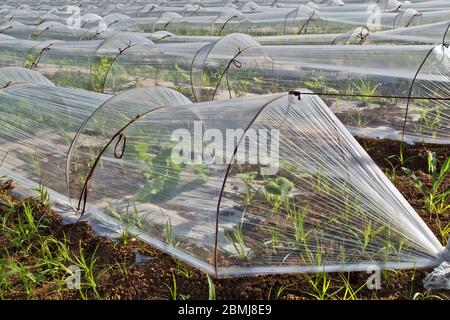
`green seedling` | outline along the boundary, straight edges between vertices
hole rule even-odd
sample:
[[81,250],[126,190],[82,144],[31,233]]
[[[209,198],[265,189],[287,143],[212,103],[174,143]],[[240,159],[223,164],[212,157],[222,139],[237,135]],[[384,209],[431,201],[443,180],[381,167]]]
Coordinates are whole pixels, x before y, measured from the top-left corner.
[[225,235],[228,240],[233,246],[235,250],[236,253],[232,254],[232,256],[236,257],[243,260],[248,258],[250,253],[250,250],[246,247],[243,232],[243,223],[238,223],[240,224],[236,225],[230,230],[225,231]]
[[32,189],[34,191],[38,193],[40,202],[44,205],[47,206],[50,204],[50,196],[47,189],[44,185],[40,184],[38,186]]
[[419,122],[420,122],[419,132],[422,134],[424,130],[428,130],[431,134],[433,138],[437,137],[439,125],[442,119],[442,111],[440,106],[435,107],[427,106],[420,106],[420,118]]
[[123,245],[128,245],[137,240],[137,235],[130,232],[129,230],[125,229],[117,239],[118,242]]
[[176,278],[174,273],[172,271],[172,279],[173,283],[172,286],[170,286],[164,283],[164,284],[168,289],[170,294],[169,297],[172,300],[177,300],[179,296],[178,297],[177,287],[177,283]]
[[450,194],[450,189],[440,190],[443,183],[450,171],[450,157],[445,160],[439,171],[437,167],[437,161],[435,153],[429,152],[427,157],[428,163],[428,172],[431,177],[431,188],[427,187],[410,169],[403,167],[401,168],[405,173],[413,182],[415,186],[422,194],[424,198],[424,208],[431,213],[437,213],[439,214],[445,212],[450,206],[447,202],[447,199]]
[[[275,292],[273,299],[275,300],[279,300],[284,292],[292,285],[283,285],[276,289]],[[272,298],[272,294],[273,288],[271,287],[268,294],[267,300],[271,300]]]
[[215,285],[211,277],[207,273],[208,287],[208,300],[215,300],[217,299],[216,294],[216,290]]
[[245,191],[243,194],[244,205],[249,206],[252,200],[256,194],[255,189],[252,185],[253,182],[256,176],[256,173],[252,172],[248,173],[243,173],[236,175],[244,182],[245,186]]

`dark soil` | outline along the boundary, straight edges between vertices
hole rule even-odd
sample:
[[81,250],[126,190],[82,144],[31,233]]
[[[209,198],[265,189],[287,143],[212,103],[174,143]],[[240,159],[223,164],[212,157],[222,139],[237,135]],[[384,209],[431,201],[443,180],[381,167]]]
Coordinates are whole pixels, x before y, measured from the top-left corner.
[[[96,235],[88,224],[84,222],[74,225],[63,225],[60,217],[46,206],[32,199],[35,217],[49,228],[44,229],[45,234],[51,235],[60,240],[67,236],[71,254],[78,255],[81,246],[86,257],[97,256],[95,271],[97,279],[97,290],[101,299],[171,299],[171,293],[169,288],[173,288],[174,277],[177,285],[177,299],[208,299],[208,281],[205,274],[184,264],[140,241],[131,241],[127,244],[110,240]],[[316,279],[320,279],[320,275],[296,274],[214,280],[218,299],[315,299],[317,294],[310,283]],[[350,298],[343,287],[344,279],[348,280],[359,299],[392,299],[437,298],[449,299],[450,295],[444,291],[429,292],[423,289],[421,282],[427,270],[414,271],[383,271],[382,289],[375,291],[367,289],[365,285],[368,275],[364,273],[329,274],[331,281],[328,298],[335,299]],[[57,289],[53,279],[41,281],[31,294],[25,294],[20,281],[13,282],[11,289],[3,298],[16,299],[81,299],[80,291],[63,288]],[[407,166],[428,182],[426,156],[428,151],[435,151],[440,162],[450,155],[450,148],[446,146],[422,145],[411,146],[405,144],[404,155],[409,159]],[[432,217],[424,210],[422,196],[398,167],[394,180],[395,185],[437,235],[436,217]],[[357,139],[364,147],[383,171],[392,169],[386,159],[399,153],[400,144],[394,141],[370,139]],[[9,255],[30,268],[36,266],[37,255],[24,255],[22,250],[17,248],[16,252],[8,251]],[[12,199],[10,185],[4,185],[0,190],[0,199],[9,200],[18,203],[24,200]],[[138,266],[134,263],[136,250],[143,256],[151,257],[150,261]],[[448,225],[450,212],[446,212],[439,217],[442,225]],[[93,291],[86,290],[87,298],[95,298]],[[0,233],[0,246],[6,245],[4,236]],[[5,213],[6,207],[0,203],[0,215]],[[0,250],[0,262],[5,259],[5,252]],[[391,158],[393,165],[397,167],[398,163]],[[450,181],[446,181],[446,189],[450,185]]]

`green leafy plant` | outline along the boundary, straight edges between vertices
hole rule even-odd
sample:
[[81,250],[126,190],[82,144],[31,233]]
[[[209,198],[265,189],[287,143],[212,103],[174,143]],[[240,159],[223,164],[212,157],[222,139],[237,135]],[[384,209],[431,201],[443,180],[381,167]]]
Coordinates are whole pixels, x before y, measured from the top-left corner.
[[281,202],[284,197],[288,196],[294,185],[290,180],[284,177],[277,177],[266,180],[263,193],[266,199],[272,206],[272,212],[278,212]]
[[401,168],[405,173],[413,182],[416,188],[421,192],[424,197],[424,208],[431,213],[444,213],[450,206],[447,202],[447,199],[450,194],[450,189],[441,190],[441,186],[447,176],[450,172],[450,157],[445,160],[438,171],[436,156],[434,152],[428,152],[427,161],[428,159],[428,172],[431,177],[431,188],[427,187],[410,169],[403,167]]
[[[136,197],[136,201],[163,200],[169,197],[174,190],[178,183],[181,171],[185,166],[182,162],[175,159],[172,154],[172,147],[168,146],[162,147],[158,154],[152,157],[148,151],[149,146],[142,142],[141,143],[135,144],[134,147],[139,159],[145,164],[147,170],[144,174],[145,182],[143,187]],[[201,178],[202,175],[206,176],[205,170],[198,167],[197,169]]]
[[343,283],[343,287],[344,291],[342,298],[344,300],[358,300],[358,295],[357,297],[358,292],[362,290],[366,285],[365,281],[360,287],[355,290],[352,287],[350,281],[350,273],[347,273],[347,276],[340,274],[339,275]]
[[320,163],[317,167],[317,172],[314,176],[314,179],[316,191],[319,194],[323,193],[328,194],[330,191],[330,184],[327,177],[323,172],[323,168],[321,164]]
[[98,56],[94,58],[92,66],[92,89],[96,92],[103,93],[105,84],[106,78],[111,67],[114,62],[114,58],[106,56],[102,56],[100,57]]
[[405,166],[408,162],[412,161],[415,157],[411,157],[407,158],[405,155],[405,145],[403,141],[402,141],[399,148],[399,152],[398,154],[389,156],[386,160],[395,171],[401,166]]

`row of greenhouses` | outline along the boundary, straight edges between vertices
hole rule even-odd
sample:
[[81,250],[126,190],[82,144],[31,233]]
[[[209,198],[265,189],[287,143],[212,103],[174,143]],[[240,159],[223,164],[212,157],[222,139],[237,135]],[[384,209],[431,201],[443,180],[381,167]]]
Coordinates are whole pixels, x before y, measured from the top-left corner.
[[[6,23],[12,21],[33,25],[41,24],[45,22],[61,23],[72,22],[70,26],[93,27],[100,24],[114,30],[134,32],[148,32],[165,31],[172,32],[178,35],[224,35],[245,30],[248,34],[258,36],[316,34],[339,33],[348,32],[357,27],[366,25],[370,31],[386,30],[441,22],[446,21],[450,12],[450,7],[446,10],[419,12],[411,8],[396,12],[386,11],[374,12],[370,10],[334,12],[315,9],[309,6],[304,5],[296,8],[270,8],[270,10],[247,13],[234,8],[224,7],[219,10],[202,15],[183,15],[177,12],[170,11],[156,12],[152,15],[145,17],[131,17],[122,13],[111,13],[106,15],[90,14],[78,15],[75,19],[71,14],[63,13],[59,15],[53,11],[44,12],[40,11],[4,9],[0,17],[0,22]],[[75,24],[77,17],[79,21]]]
[[[440,44],[448,42],[449,32],[449,21],[435,23],[417,26],[413,27],[373,32],[369,31],[366,27],[357,27],[344,33],[306,34],[301,36],[295,35],[271,36],[252,36],[256,41],[264,45],[293,45],[300,44],[321,45],[352,44],[356,45],[371,44],[393,44],[398,45],[409,44],[413,45],[418,44]],[[73,28],[59,22],[52,21],[44,22],[38,25],[28,25],[15,21],[10,21],[0,25],[0,35],[23,39],[39,41],[50,40],[58,40],[71,41],[103,39],[119,34],[130,35],[134,34],[146,37],[155,42],[201,42],[218,40],[222,36],[203,36],[179,35],[164,30],[146,33],[141,33],[114,31],[104,26],[95,26],[91,28]]]
[[[75,208],[95,214],[96,218],[137,232],[150,243],[205,271],[219,276],[248,275],[265,273],[363,270],[374,263],[384,268],[431,267],[446,257],[442,245],[386,177],[317,95],[306,94],[300,98],[295,93],[278,93],[238,99],[195,103],[175,91],[161,87],[136,89],[114,96],[54,86],[50,81],[30,70],[19,68],[2,68],[0,72],[1,83],[4,87],[0,93],[2,128],[0,135],[1,151],[9,151],[1,170],[19,181],[31,185],[45,184],[56,199],[70,199]],[[214,129],[216,137],[228,130],[279,130],[279,168],[275,173],[269,165],[213,164],[175,162],[170,156],[174,143],[171,137],[173,131],[182,129],[194,135],[196,123]],[[368,225],[380,232],[366,243],[363,234]],[[259,148],[271,148],[266,145],[258,144]]]
[[296,88],[305,88],[321,95],[340,120],[355,134],[400,139],[405,138],[409,141],[448,143],[450,133],[446,122],[450,116],[448,108],[449,74],[449,53],[446,45],[375,45],[262,45],[252,38],[243,34],[234,34],[208,42],[181,43],[153,42],[147,38],[133,34],[108,37],[104,40],[76,41],[46,41],[40,42],[7,38],[0,41],[0,67],[18,66],[36,70],[59,86],[74,87],[104,93],[117,93],[128,89],[153,85],[162,85],[180,91],[194,101],[207,101],[286,91]]
[[0,7],[0,156],[5,154],[0,171],[27,187],[46,186],[55,202],[65,205],[78,215],[117,231],[126,229],[152,245],[193,266],[218,277],[301,272],[365,271],[373,264],[383,269],[429,268],[450,261],[449,245],[440,241],[354,137],[386,139],[412,144],[438,144],[444,148],[450,146],[450,2],[439,0],[224,1],[220,0],[188,1],[31,1],[5,0]]

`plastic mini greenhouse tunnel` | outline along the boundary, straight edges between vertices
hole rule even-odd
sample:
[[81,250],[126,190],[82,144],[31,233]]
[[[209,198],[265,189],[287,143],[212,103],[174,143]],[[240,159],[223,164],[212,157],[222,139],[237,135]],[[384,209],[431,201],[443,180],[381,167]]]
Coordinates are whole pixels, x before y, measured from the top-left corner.
[[[75,210],[88,214],[113,228],[128,228],[152,245],[212,275],[220,277],[300,272],[366,271],[369,265],[392,269],[434,267],[450,259],[448,250],[438,240],[413,209],[319,97],[315,95],[298,96],[298,92],[273,94],[193,104],[184,96],[170,89],[159,87],[136,89],[114,96],[57,87],[35,72],[19,68],[0,69],[0,114],[2,121],[0,150],[9,152],[0,171],[29,186],[44,184],[58,201],[71,204]],[[230,151],[213,145],[213,138],[226,137],[230,131],[235,135]],[[187,154],[195,159],[207,155],[209,150],[214,158],[223,156],[224,162],[213,161],[209,164],[185,161]],[[254,152],[267,155],[264,162],[242,164],[239,159],[256,156]],[[268,132],[270,143],[252,139],[254,130]],[[364,238],[364,230],[369,227],[379,231],[369,239]],[[174,132],[192,137],[188,142],[173,137]],[[273,157],[274,148],[279,148],[279,156]]]

